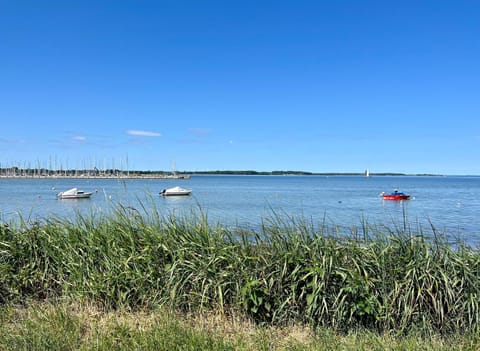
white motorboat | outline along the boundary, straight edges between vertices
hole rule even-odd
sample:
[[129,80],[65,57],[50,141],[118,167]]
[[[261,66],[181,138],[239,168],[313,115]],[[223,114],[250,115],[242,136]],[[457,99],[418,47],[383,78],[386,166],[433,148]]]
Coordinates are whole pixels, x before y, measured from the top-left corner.
[[163,189],[160,193],[160,195],[165,196],[186,196],[190,195],[192,191],[191,189],[187,189],[177,186],[176,187],[165,189]]
[[92,192],[86,192],[82,190],[80,190],[76,188],[73,188],[59,193],[58,192],[57,197],[60,199],[75,199],[90,198],[90,196],[94,193]]

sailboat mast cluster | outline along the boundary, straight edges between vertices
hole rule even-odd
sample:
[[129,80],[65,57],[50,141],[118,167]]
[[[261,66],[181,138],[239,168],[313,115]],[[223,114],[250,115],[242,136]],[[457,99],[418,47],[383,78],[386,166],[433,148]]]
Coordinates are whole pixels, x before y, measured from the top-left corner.
[[68,161],[64,164],[56,160],[52,163],[51,158],[48,163],[37,161],[32,164],[32,162],[10,162],[4,163],[0,162],[0,178],[145,178],[168,179],[189,179],[190,175],[183,172],[178,172],[174,169],[173,171],[140,171],[130,170],[128,164],[128,157],[126,161],[120,159],[120,168],[116,167],[114,158],[112,160],[111,167],[107,166],[105,162],[101,165],[96,162],[81,162],[81,164],[76,163],[74,167],[70,167]]

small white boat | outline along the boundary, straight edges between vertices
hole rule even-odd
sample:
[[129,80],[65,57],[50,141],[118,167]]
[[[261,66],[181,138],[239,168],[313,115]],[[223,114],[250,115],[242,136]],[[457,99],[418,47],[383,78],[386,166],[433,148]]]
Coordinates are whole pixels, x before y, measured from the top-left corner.
[[60,199],[75,199],[90,198],[90,196],[94,193],[92,192],[86,192],[82,190],[78,190],[77,188],[73,188],[59,193],[58,192],[57,197]]
[[177,186],[176,187],[165,189],[163,189],[160,193],[160,195],[165,196],[187,196],[191,194],[192,190],[190,189],[185,189],[181,187]]

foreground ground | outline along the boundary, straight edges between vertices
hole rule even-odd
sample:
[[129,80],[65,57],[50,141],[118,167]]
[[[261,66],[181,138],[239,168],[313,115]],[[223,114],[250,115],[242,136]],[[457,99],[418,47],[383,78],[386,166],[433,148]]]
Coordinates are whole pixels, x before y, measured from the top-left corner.
[[41,304],[35,303],[27,307],[0,307],[0,350],[152,350],[450,350],[480,350],[480,335],[451,335],[445,338],[437,335],[423,336],[412,334],[405,336],[378,334],[366,331],[349,332],[346,336],[327,329],[314,331],[304,326],[276,327],[265,327],[257,326],[244,319],[214,313],[198,315],[177,315],[164,310],[131,312],[123,311],[107,312],[89,304],[59,302],[54,304],[46,303]]

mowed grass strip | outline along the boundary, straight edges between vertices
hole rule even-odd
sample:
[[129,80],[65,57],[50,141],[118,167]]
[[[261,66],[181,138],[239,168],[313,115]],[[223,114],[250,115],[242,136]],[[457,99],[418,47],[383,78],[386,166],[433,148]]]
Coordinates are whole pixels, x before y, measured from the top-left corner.
[[471,350],[477,350],[480,346],[480,338],[477,334],[461,335],[451,335],[447,337],[418,335],[414,333],[401,336],[364,331],[351,331],[347,334],[339,333],[331,329],[319,329],[314,332],[306,326],[261,326],[244,319],[219,313],[179,314],[163,309],[133,312],[121,310],[107,311],[87,303],[72,303],[58,302],[54,304],[46,303],[35,303],[27,307],[0,307],[0,350],[46,350],[173,350],[339,350]]

